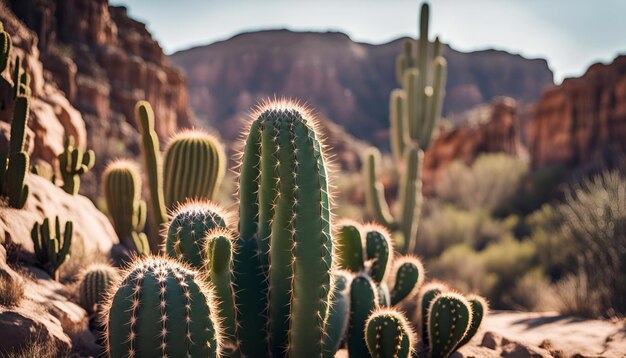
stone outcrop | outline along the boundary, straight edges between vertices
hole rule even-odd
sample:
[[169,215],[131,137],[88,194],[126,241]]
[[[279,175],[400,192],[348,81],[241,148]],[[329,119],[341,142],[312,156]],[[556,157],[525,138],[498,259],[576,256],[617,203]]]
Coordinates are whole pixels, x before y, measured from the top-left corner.
[[[233,125],[234,120],[242,116],[261,99],[276,96],[294,97],[304,101],[360,139],[365,139],[378,146],[388,147],[388,104],[390,91],[397,86],[394,69],[396,56],[401,51],[403,39],[380,45],[356,43],[343,33],[310,33],[276,30],[241,34],[224,41],[179,52],[170,57],[173,63],[184,69],[188,78],[191,105],[201,121],[216,128],[227,138],[235,138],[240,128]],[[507,95],[524,104],[537,99],[545,86],[552,84],[552,75],[545,60],[531,60],[504,52],[492,50],[464,53],[443,45],[443,51],[449,65],[446,102],[443,109],[446,114],[461,112],[481,104],[489,103],[495,96]]]
[[491,105],[473,110],[468,113],[469,118],[465,118],[462,123],[450,128],[441,125],[430,147],[425,154],[423,168],[423,189],[425,194],[430,194],[435,190],[434,185],[444,172],[448,165],[456,160],[461,160],[467,164],[471,164],[479,154],[501,152],[526,159],[528,155],[520,139],[520,127],[517,104],[512,98],[497,98]]
[[560,85],[546,91],[530,111],[524,124],[525,134],[533,165],[539,167],[555,164],[563,164],[569,166],[589,165],[593,161],[600,159],[612,165],[619,164],[620,155],[626,152],[626,77],[626,56],[619,56],[610,64],[596,64],[590,67],[582,77],[567,79]]

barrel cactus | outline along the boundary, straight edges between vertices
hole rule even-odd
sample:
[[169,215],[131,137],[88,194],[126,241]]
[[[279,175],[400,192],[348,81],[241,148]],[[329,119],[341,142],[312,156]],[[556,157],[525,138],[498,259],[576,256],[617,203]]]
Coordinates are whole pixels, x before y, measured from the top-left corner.
[[376,358],[407,358],[413,355],[415,341],[414,334],[408,322],[404,316],[396,310],[388,308],[383,308],[375,311],[371,314],[366,323],[365,336],[368,349],[371,357]]
[[197,272],[178,262],[156,257],[145,257],[134,262],[122,276],[122,281],[112,293],[106,304],[103,320],[106,324],[107,351],[110,357],[219,357],[221,350],[221,329],[213,292],[199,276]]
[[84,151],[81,149],[75,146],[75,141],[73,136],[68,136],[64,142],[64,151],[58,155],[60,173],[63,179],[63,190],[72,195],[76,195],[78,192],[80,184],[80,176],[88,171],[94,166],[95,160],[95,153],[91,150]]
[[146,235],[142,232],[145,225],[146,215],[146,204],[141,198],[141,188],[142,184],[141,177],[138,168],[135,163],[129,160],[118,160],[109,164],[105,170],[102,177],[102,186],[109,215],[112,221],[115,230],[122,244],[128,249],[139,254],[146,254],[150,253],[148,241]]
[[81,275],[78,287],[78,296],[81,306],[89,313],[93,313],[97,311],[96,307],[100,305],[105,301],[108,292],[119,279],[118,270],[108,265],[98,264],[93,264],[86,269]]
[[189,199],[212,199],[219,188],[222,179],[225,173],[226,161],[224,150],[218,139],[208,133],[198,130],[183,130],[175,135],[170,141],[164,153],[164,196],[166,206],[171,209]]
[[71,245],[73,233],[73,223],[70,221],[66,221],[63,233],[61,231],[61,225],[58,215],[51,229],[48,217],[40,224],[36,221],[31,231],[31,238],[33,242],[35,255],[39,265],[55,280],[59,281],[59,274],[58,269],[70,256]]

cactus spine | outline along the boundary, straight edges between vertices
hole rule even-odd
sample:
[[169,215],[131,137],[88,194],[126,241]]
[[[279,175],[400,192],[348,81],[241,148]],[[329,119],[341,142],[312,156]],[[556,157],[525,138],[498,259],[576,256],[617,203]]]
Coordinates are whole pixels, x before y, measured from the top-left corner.
[[2,23],[0,21],[0,73],[4,72],[7,67],[10,60],[10,54],[12,46],[12,41],[10,35],[5,31]]
[[198,130],[184,130],[174,136],[166,148],[164,156],[164,194],[166,206],[170,208],[189,199],[212,199],[219,188],[222,179],[225,173],[226,161],[224,150],[220,142],[213,136]]
[[95,162],[95,154],[92,150],[84,151],[79,148],[75,147],[75,142],[73,136],[70,136],[65,138],[64,147],[64,151],[58,156],[60,171],[63,181],[63,187],[64,191],[72,195],[76,195],[78,192],[80,184],[80,176],[90,170],[93,166]]
[[403,315],[393,309],[385,308],[374,311],[368,319],[366,323],[365,336],[368,349],[371,357],[376,358],[407,358],[412,355],[414,343],[414,335],[409,324]]
[[365,274],[359,274],[352,280],[351,287],[350,318],[347,340],[349,357],[368,357],[368,350],[365,339],[365,329],[367,320],[371,313],[375,311],[379,306],[378,292],[376,287],[370,277]]
[[[275,356],[320,356],[323,352],[322,344],[329,310],[330,295],[332,288],[332,248],[328,185],[328,168],[313,118],[305,109],[287,100],[263,104],[254,116],[244,148],[240,173],[240,206],[239,237],[236,242],[234,284],[238,291],[236,300],[240,317],[238,331],[242,353],[246,356],[263,357],[271,353]],[[259,336],[268,329],[269,337]]]
[[428,29],[429,7],[423,3],[420,15],[420,34],[417,55],[414,54],[412,42],[407,42],[396,62],[396,76],[402,88],[392,91],[390,100],[391,145],[394,158],[397,163],[401,179],[399,197],[401,202],[399,215],[394,218],[385,199],[383,185],[377,179],[378,164],[381,155],[374,147],[367,151],[363,173],[366,183],[366,197],[368,210],[375,219],[390,230],[400,232],[403,240],[400,250],[403,253],[413,252],[415,247],[415,239],[421,207],[422,196],[421,191],[421,165],[424,151],[428,148],[436,123],[439,119],[445,94],[446,62],[440,55],[440,44],[437,38],[433,44],[428,41]]
[[79,283],[78,291],[80,304],[88,313],[93,313],[97,311],[96,307],[105,302],[107,292],[112,288],[119,278],[117,270],[111,266],[99,264],[95,264],[88,267],[83,273]]
[[61,225],[58,215],[55,220],[54,226],[51,230],[48,218],[44,219],[43,224],[35,223],[31,231],[31,238],[33,242],[35,255],[39,263],[54,280],[58,281],[59,277],[58,268],[69,258],[73,233],[73,223],[70,221],[66,222],[63,234],[61,232]]
[[123,276],[123,280],[109,299],[103,322],[107,323],[106,332],[108,353],[110,357],[219,357],[221,346],[221,328],[216,314],[217,310],[213,294],[196,272],[179,263],[162,258],[148,257],[135,262]]
[[146,235],[142,232],[145,225],[146,215],[146,204],[141,198],[141,189],[142,183],[138,168],[134,162],[127,160],[118,160],[109,164],[105,170],[102,177],[102,185],[108,211],[110,217],[116,232],[124,246],[130,250],[139,254],[149,254],[149,246]]
[[428,333],[430,345],[430,356],[434,358],[447,358],[455,351],[458,344],[462,341],[469,329],[472,321],[472,310],[469,302],[461,295],[454,293],[443,293],[436,296],[429,307],[428,316]]

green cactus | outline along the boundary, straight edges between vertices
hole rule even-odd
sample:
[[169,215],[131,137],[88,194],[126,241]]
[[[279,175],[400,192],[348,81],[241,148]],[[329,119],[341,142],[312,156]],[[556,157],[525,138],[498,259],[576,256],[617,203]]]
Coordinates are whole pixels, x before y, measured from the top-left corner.
[[12,41],[10,35],[5,31],[2,23],[0,21],[0,73],[4,72],[7,67],[10,60],[10,56],[12,45]]
[[39,264],[54,280],[59,281],[59,275],[58,268],[69,258],[73,233],[73,223],[70,221],[66,222],[63,234],[61,232],[61,225],[58,215],[55,220],[54,226],[51,230],[48,218],[44,219],[43,224],[35,223],[31,231],[31,238],[33,242],[35,255]]
[[200,271],[204,268],[206,256],[204,254],[208,231],[215,228],[226,228],[229,224],[229,219],[225,211],[218,206],[208,201],[188,200],[183,204],[179,204],[178,208],[173,212],[172,219],[168,225],[166,230],[165,251],[168,256],[181,261]]
[[176,134],[172,139],[165,150],[164,159],[164,194],[166,206],[171,209],[180,203],[184,202],[188,199],[212,199],[219,188],[222,179],[225,173],[226,161],[224,150],[220,142],[213,136],[198,130],[185,130]]
[[392,262],[393,248],[389,234],[384,228],[374,224],[369,224],[364,227],[363,231],[365,232],[366,254],[367,259],[372,261],[369,273],[373,281],[378,285],[386,281],[390,266]]
[[217,314],[217,309],[213,291],[198,277],[198,273],[175,261],[159,257],[147,257],[134,262],[123,276],[123,279],[106,304],[104,321],[106,325],[107,350],[110,357],[219,357],[221,352],[221,328]]
[[233,235],[229,230],[221,228],[217,228],[209,231],[206,235],[205,244],[206,260],[205,265],[209,280],[215,289],[216,297],[219,303],[219,317],[222,323],[224,340],[229,345],[229,349],[234,351],[237,347],[236,328],[236,310],[234,300],[234,290],[232,284],[232,247]]
[[[142,149],[144,161],[150,192],[150,196],[151,212],[154,223],[157,228],[161,228],[167,221],[167,212],[164,199],[163,188],[163,175],[161,154],[159,148],[159,139],[155,130],[154,115],[153,111],[149,103],[145,101],[141,101],[136,104],[135,111],[136,120],[141,129],[142,139]],[[159,242],[155,239],[150,241],[151,252],[156,253],[159,249]]]
[[15,100],[13,118],[11,125],[11,133],[7,165],[7,158],[3,154],[0,158],[0,184],[7,187],[5,192],[8,197],[10,206],[19,209],[23,208],[28,197],[29,189],[25,182],[25,178],[29,168],[29,156],[24,150],[24,144],[26,137],[26,132],[29,115],[29,97],[19,95]]
[[323,352],[322,344],[328,315],[332,282],[332,252],[330,202],[328,180],[328,168],[314,120],[306,109],[287,101],[276,101],[263,104],[254,115],[244,147],[239,180],[240,204],[239,236],[236,242],[234,284],[237,289],[236,301],[240,318],[238,329],[241,350],[244,356],[263,357],[271,353],[275,356],[320,356]]
[[414,53],[412,42],[407,42],[396,62],[396,76],[402,88],[392,91],[390,100],[391,146],[400,176],[400,192],[398,196],[401,202],[399,215],[394,218],[385,199],[383,184],[377,180],[378,163],[381,155],[374,147],[367,151],[364,162],[363,175],[366,182],[366,198],[368,210],[375,219],[390,230],[401,234],[402,240],[399,250],[406,254],[414,251],[422,198],[421,187],[421,169],[423,153],[429,146],[433,131],[440,117],[445,92],[446,70],[446,61],[440,54],[440,44],[437,38],[433,44],[428,41],[428,27],[429,9],[428,4],[423,4],[420,16],[420,34],[417,54]]
[[17,98],[21,91],[20,92],[21,69],[22,61],[20,56],[16,56],[13,66],[12,81],[13,79],[13,98]]
[[92,150],[84,151],[79,148],[75,147],[75,143],[73,135],[65,138],[64,145],[64,151],[58,155],[60,173],[63,179],[63,190],[67,193],[75,196],[78,192],[80,184],[80,176],[90,170],[94,166],[95,160],[95,154]]
[[350,357],[368,357],[368,350],[365,339],[365,331],[366,323],[370,314],[376,310],[379,306],[378,301],[378,292],[372,280],[368,275],[361,273],[356,276],[352,281],[350,291],[351,291],[350,314],[349,328],[347,338],[348,351]]
[[115,230],[121,242],[125,247],[133,252],[143,255],[150,253],[147,237],[143,231],[146,219],[146,204],[141,198],[141,191],[142,183],[141,176],[136,164],[129,160],[118,160],[109,164],[105,170],[102,177],[102,186],[109,214]]
[[420,314],[421,327],[420,328],[420,334],[423,342],[425,346],[429,346],[428,327],[428,314],[432,301],[439,295],[449,290],[447,286],[442,283],[437,281],[433,281],[425,285],[421,290],[419,299],[418,303],[418,307]]
[[472,313],[472,318],[470,327],[464,337],[455,348],[457,350],[469,342],[475,335],[480,327],[484,317],[488,314],[489,308],[488,303],[486,299],[480,296],[476,295],[470,295],[467,299],[470,304]]
[[361,229],[361,225],[354,221],[344,219],[337,223],[335,239],[337,243],[336,254],[338,257],[338,264],[340,268],[352,272],[359,272],[365,269],[364,264],[365,263]]
[[459,343],[463,340],[471,325],[473,313],[470,304],[462,295],[450,292],[448,293],[442,293],[435,297],[429,308],[428,315],[428,333],[430,345],[430,357],[435,358],[448,358],[455,350]]
[[345,271],[336,271],[334,274],[334,281],[333,292],[331,301],[331,305],[326,328],[326,335],[324,338],[324,344],[323,357],[334,357],[336,352],[340,349],[343,339],[347,332],[350,314],[350,288],[352,279],[352,275]]
[[108,293],[117,281],[119,277],[117,270],[109,265],[98,264],[94,264],[90,266],[83,272],[79,281],[78,290],[78,296],[81,306],[89,313],[94,313],[98,310],[96,307],[104,303]]
[[376,358],[407,358],[412,355],[415,339],[410,325],[402,314],[393,309],[387,308],[383,308],[377,310],[371,314],[366,323],[365,334],[366,343],[371,357]]
[[390,303],[393,307],[405,299],[410,299],[415,296],[424,279],[424,269],[420,260],[414,257],[406,256],[399,259],[394,262],[394,284],[390,293]]

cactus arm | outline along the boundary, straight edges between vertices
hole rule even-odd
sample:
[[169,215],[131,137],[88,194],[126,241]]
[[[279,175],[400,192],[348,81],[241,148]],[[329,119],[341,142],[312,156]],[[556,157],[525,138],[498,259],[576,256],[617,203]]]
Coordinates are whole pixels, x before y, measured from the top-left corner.
[[397,162],[403,162],[403,155],[405,147],[410,143],[410,139],[408,136],[407,125],[408,127],[407,118],[407,99],[404,91],[400,89],[396,89],[391,92],[390,107],[390,122],[391,126],[390,131],[392,151]]
[[429,346],[428,327],[428,317],[430,306],[432,302],[437,296],[441,294],[447,290],[446,286],[440,283],[436,282],[432,282],[424,286],[425,287],[421,290],[420,297],[418,303],[418,308],[420,311],[421,324],[420,329],[420,334],[423,342],[425,346]]
[[431,357],[442,357],[447,358],[453,353],[456,347],[466,334],[470,326],[472,319],[472,311],[469,303],[463,296],[453,293],[445,293],[436,297],[432,302],[429,309],[428,322],[428,332],[431,351]]
[[10,60],[10,54],[12,46],[12,40],[9,34],[2,29],[0,29],[0,73],[4,72],[7,67]]
[[417,258],[409,257],[404,257],[395,261],[395,278],[393,287],[390,293],[391,303],[393,307],[405,299],[409,299],[415,296],[424,279],[424,269],[422,263]]
[[375,225],[371,225],[365,229],[366,233],[366,239],[365,237],[367,259],[372,261],[369,272],[372,279],[376,285],[378,285],[385,282],[386,280],[390,265],[392,261],[393,250],[391,240],[388,232],[381,227]]
[[401,179],[400,187],[401,209],[401,229],[404,237],[403,252],[414,252],[422,198],[422,190],[421,173],[423,156],[423,152],[418,147],[406,148],[405,155],[406,170]]
[[12,80],[13,80],[13,98],[17,98],[20,92],[19,88],[20,86],[20,78],[21,64],[21,60],[20,56],[16,56],[16,58],[14,64]]
[[[425,107],[424,96],[424,90],[427,86],[428,82],[428,68],[431,58],[429,53],[430,43],[428,39],[429,23],[429,5],[423,2],[420,13],[419,36],[418,42],[417,65],[419,72],[417,80],[418,95],[417,98],[416,107],[418,110]],[[424,124],[422,120],[418,125],[414,127],[414,132],[412,132],[412,138],[417,139],[423,128]]]
[[367,320],[365,330],[366,343],[371,357],[382,358],[407,358],[412,355],[414,342],[413,333],[405,317],[400,313],[392,309],[380,309],[374,312]]
[[240,184],[239,189],[240,204],[239,209],[239,230],[240,234],[236,239],[234,258],[235,269],[233,275],[233,282],[236,289],[236,301],[238,312],[238,337],[240,341],[240,350],[244,356],[257,357],[263,357],[269,354],[267,343],[268,339],[265,325],[267,317],[267,296],[268,284],[266,280],[266,267],[261,264],[267,260],[261,258],[269,253],[260,250],[257,235],[259,216],[259,181],[261,174],[260,170],[261,136],[260,122],[254,121],[250,128],[243,154],[239,180]]
[[328,358],[336,357],[334,356],[339,349],[348,329],[350,314],[350,293],[351,275],[346,272],[340,271],[335,273],[335,283],[333,289],[332,301],[326,328],[326,333],[324,340],[323,357]]
[[361,235],[359,223],[348,221],[338,223],[335,239],[337,243],[335,254],[337,256],[339,268],[345,270],[355,273],[364,270],[364,250]]
[[421,148],[424,150],[428,149],[432,138],[433,131],[436,127],[441,115],[445,93],[445,87],[447,71],[447,61],[442,57],[437,57],[434,61],[434,81],[432,89],[432,103],[429,110],[430,110],[427,121],[428,125],[424,130],[422,134],[422,139],[420,140]]
[[347,339],[348,351],[350,357],[368,357],[368,351],[365,340],[365,325],[367,320],[370,315],[378,306],[378,300],[376,287],[367,275],[361,274],[352,280],[351,287],[350,320]]
[[384,189],[381,183],[377,181],[377,163],[380,159],[380,154],[378,150],[374,148],[369,148],[365,157],[364,174],[366,181],[366,200],[370,214],[374,216],[375,220],[391,230],[393,230],[396,226],[389,210],[389,207],[384,196]]
[[23,207],[28,196],[28,186],[24,184],[29,164],[29,156],[24,152],[19,152],[10,156],[7,173],[9,204],[11,207],[19,209]]
[[470,341],[475,335],[480,327],[484,317],[488,314],[489,308],[487,301],[483,297],[475,295],[473,295],[467,298],[470,304],[472,313],[472,317],[471,324],[463,339],[461,340],[455,348],[455,351],[459,349]]
[[[150,203],[152,207],[152,211],[153,219],[158,227],[167,222],[167,217],[166,208],[164,202],[163,185],[162,181],[163,177],[161,159],[161,154],[159,148],[158,137],[154,128],[154,114],[149,103],[145,101],[139,101],[135,108],[135,117],[141,129],[142,139],[142,149],[147,178],[150,190]],[[151,242],[151,250],[154,252],[158,251],[157,242]]]
[[142,231],[145,227],[145,225],[147,217],[147,206],[145,201],[144,200],[140,200],[137,207],[136,212],[136,216],[135,214],[136,219],[134,223],[134,227],[136,228],[136,231]]
[[29,117],[29,112],[30,102],[28,98],[24,96],[18,96],[15,101],[14,108],[13,119],[11,123],[9,156],[19,153],[24,151],[24,145],[26,137],[26,130]]
[[[73,234],[73,222],[67,221],[65,225],[63,236],[63,242],[60,250],[58,254],[59,258],[57,266],[58,267],[66,261],[70,257],[70,253]],[[57,237],[60,241],[61,237],[60,232]],[[60,224],[59,222],[57,227],[60,228]],[[58,216],[57,219],[58,221]]]

